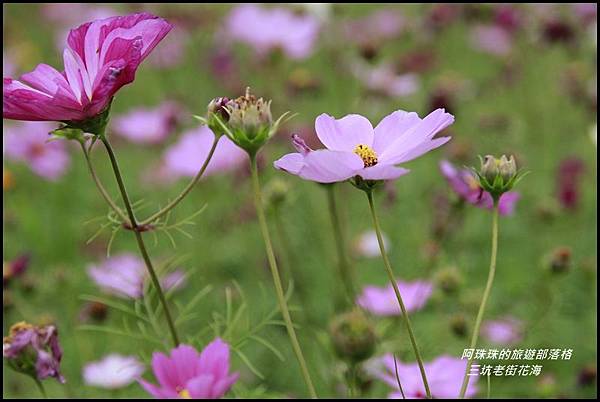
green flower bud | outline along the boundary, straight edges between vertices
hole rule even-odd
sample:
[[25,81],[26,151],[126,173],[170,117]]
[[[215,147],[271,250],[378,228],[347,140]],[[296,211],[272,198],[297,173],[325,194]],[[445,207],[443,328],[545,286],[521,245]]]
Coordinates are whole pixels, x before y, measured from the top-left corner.
[[287,197],[290,190],[290,187],[287,181],[277,178],[268,182],[265,187],[263,199],[267,208],[277,208],[284,202]]
[[523,173],[517,170],[516,163],[512,155],[508,159],[504,154],[499,160],[491,155],[487,155],[483,158],[480,157],[481,167],[479,170],[473,169],[479,180],[479,186],[489,193],[493,198],[497,202],[502,194],[512,189],[514,185],[518,183],[528,172]]
[[453,293],[460,287],[462,280],[460,273],[456,267],[452,266],[441,269],[437,272],[435,276],[435,282],[444,292],[448,294]]
[[330,326],[330,333],[334,348],[339,357],[354,363],[358,363],[371,357],[375,350],[376,342],[376,335],[373,326],[367,316],[360,309],[356,309],[350,312],[345,313],[334,318]]
[[229,101],[229,98],[223,97],[212,99],[207,108],[207,112],[206,123],[208,127],[212,130],[215,135],[221,135],[224,133],[223,129],[224,129],[223,125],[228,122],[229,118],[229,112],[226,106]]

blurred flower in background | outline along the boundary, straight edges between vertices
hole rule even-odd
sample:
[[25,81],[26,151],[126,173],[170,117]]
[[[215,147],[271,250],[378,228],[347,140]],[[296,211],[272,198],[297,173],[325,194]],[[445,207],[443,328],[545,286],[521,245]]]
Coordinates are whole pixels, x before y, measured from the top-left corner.
[[364,83],[365,87],[371,91],[395,98],[403,97],[411,95],[417,92],[420,88],[420,83],[419,76],[413,73],[399,74],[396,73],[393,66],[389,64],[382,64],[375,67],[357,61],[352,67],[352,71],[356,77]]
[[568,210],[575,210],[579,204],[581,196],[580,182],[585,170],[585,164],[579,157],[571,157],[565,159],[560,162],[558,169],[556,181],[557,181],[557,196],[562,207]]
[[[167,174],[177,177],[182,176],[192,177],[196,175],[205,161],[207,157],[214,140],[214,134],[209,128],[203,125],[197,128],[189,130],[182,134],[178,141],[167,149],[164,155],[163,161]],[[247,155],[245,151],[238,147],[226,136],[222,136],[219,141],[212,157],[205,171],[203,176],[230,171],[238,168],[246,163]]]
[[[398,382],[396,376],[396,368],[406,398],[425,398],[426,394],[418,363],[406,364],[398,360],[394,363],[395,355],[387,354],[381,357],[369,361],[367,371],[376,378],[383,381],[395,390],[389,395],[389,399],[401,399],[402,395],[398,388]],[[429,362],[425,362],[424,366],[431,392],[433,398],[448,399],[456,399],[459,395],[463,377],[467,366],[467,361],[447,355],[442,355]],[[464,397],[471,398],[477,393],[477,381],[479,377],[471,378]]]
[[519,320],[513,317],[506,317],[501,319],[484,321],[482,325],[481,334],[489,341],[499,345],[514,345],[521,341],[523,336],[523,323]]
[[173,102],[166,101],[154,108],[135,108],[122,115],[115,116],[111,123],[114,133],[123,137],[134,143],[147,144],[154,144],[159,143],[166,139],[175,129],[181,117],[181,106]]
[[364,17],[345,22],[342,27],[345,38],[349,41],[357,46],[362,57],[367,60],[373,60],[378,54],[379,49],[384,42],[395,38],[399,36],[407,25],[404,16],[396,9],[383,9],[375,11]]
[[281,49],[290,59],[305,59],[311,55],[316,44],[320,28],[319,20],[311,15],[296,15],[291,10],[280,7],[266,7],[254,4],[244,4],[236,7],[230,12],[225,23],[224,30],[218,37],[241,42],[251,46],[260,58],[275,49]]
[[30,262],[30,254],[23,254],[18,257],[12,260],[7,262],[3,262],[3,287],[7,286],[10,281],[24,274],[29,266]]
[[[365,286],[361,294],[357,299],[357,304],[374,315],[385,316],[401,315],[401,311],[392,286],[391,284],[385,287],[369,286]],[[397,285],[408,313],[422,309],[431,295],[433,290],[433,283],[421,280],[410,282],[397,281]]]
[[5,52],[3,52],[3,77],[12,77],[16,72],[16,67],[13,61],[11,56],[10,56]]
[[[92,264],[88,266],[87,271],[89,275],[97,285],[106,292],[120,297],[137,299],[143,297],[144,293],[144,286],[147,275],[146,268],[142,259],[132,254],[124,253],[108,258],[100,264]],[[179,270],[175,270],[161,278],[161,286],[166,290],[181,288],[185,283],[185,275],[183,271]]]
[[66,144],[61,141],[56,141],[46,142],[50,137],[48,133],[56,128],[56,124],[45,122],[18,122],[10,125],[5,125],[3,130],[4,150],[4,154],[8,160],[25,163],[36,174],[48,180],[55,181],[64,175],[70,164],[70,157],[68,153]]
[[506,56],[511,52],[512,44],[512,40],[508,32],[506,32],[502,27],[491,25],[481,25],[471,28],[471,42],[476,49],[483,51],[496,56]]
[[143,364],[134,356],[125,356],[117,354],[110,354],[98,361],[87,363],[83,368],[83,374],[84,384],[107,389],[117,389],[127,386],[141,377],[145,369]]
[[[362,257],[371,258],[378,258],[381,256],[378,241],[376,234],[374,230],[367,230],[360,235],[354,242],[354,250],[355,254]],[[382,233],[383,242],[388,255],[391,249],[391,245],[388,236],[384,233]]]

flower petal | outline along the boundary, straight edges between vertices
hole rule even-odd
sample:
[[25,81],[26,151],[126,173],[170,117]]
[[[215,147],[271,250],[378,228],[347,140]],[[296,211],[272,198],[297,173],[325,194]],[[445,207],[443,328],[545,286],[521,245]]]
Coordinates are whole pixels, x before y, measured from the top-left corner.
[[210,374],[217,378],[225,377],[229,370],[229,345],[219,338],[218,337],[204,348],[199,358],[199,365],[200,369],[199,373],[206,374]]
[[275,168],[285,171],[289,173],[297,175],[300,171],[304,165],[304,156],[299,153],[291,153],[285,155],[276,161],[274,163]]
[[315,129],[320,140],[329,150],[352,152],[358,144],[363,144],[369,146],[373,144],[374,133],[373,128],[369,120],[362,116],[355,114],[348,115],[338,120],[326,114],[322,114],[315,120]]
[[377,165],[366,168],[358,172],[357,174],[366,180],[392,180],[397,178],[410,172],[410,170],[401,167],[397,167],[393,165],[377,164]]
[[407,112],[402,110],[398,110],[383,118],[374,130],[375,135],[373,143],[373,148],[380,156],[388,146],[408,133],[410,128],[421,122],[421,120],[416,112]]
[[323,183],[330,183],[343,181],[348,179],[355,175],[357,171],[363,168],[364,164],[361,158],[356,154],[349,152],[342,152],[326,150],[317,150],[306,155],[304,159],[305,166],[298,172],[299,176],[305,179]]

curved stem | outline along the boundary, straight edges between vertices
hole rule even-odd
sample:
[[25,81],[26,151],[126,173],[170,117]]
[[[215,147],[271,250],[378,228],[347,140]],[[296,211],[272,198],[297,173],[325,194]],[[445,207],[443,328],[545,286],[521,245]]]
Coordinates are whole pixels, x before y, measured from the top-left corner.
[[327,185],[327,193],[329,212],[333,229],[338,257],[338,264],[339,274],[346,289],[346,295],[352,305],[356,297],[356,294],[354,286],[353,275],[350,265],[347,258],[345,240],[335,199],[335,191],[333,183],[332,185]]
[[394,362],[395,375],[397,383],[403,399],[406,399],[401,383],[400,378],[398,373],[397,362],[395,354],[393,354]]
[[[494,202],[492,230],[492,247],[490,265],[487,283],[479,309],[471,338],[470,349],[475,349],[479,335],[480,327],[487,302],[491,289],[495,274],[498,243],[498,219],[499,213],[498,202],[496,199]],[[464,398],[469,381],[469,373],[472,363],[472,359],[468,359],[467,365],[460,393],[460,398]]]
[[366,191],[367,196],[377,238],[380,250],[390,282],[393,288],[401,310],[409,336],[421,374],[426,394],[428,399],[431,399],[431,395],[422,359],[419,351],[408,315],[395,279],[392,268],[386,253],[379,223],[374,206],[372,191]]
[[36,378],[34,378],[34,380],[39,390],[43,397],[43,398],[48,399],[48,397],[44,387],[41,381]]
[[153,284],[158,293],[159,299],[163,307],[173,341],[175,346],[179,346],[179,340],[166,300],[159,281],[148,254],[137,222],[125,187],[122,178],[115,155],[110,144],[104,135],[101,139],[108,153],[115,176],[130,220],[132,229],[136,237],[137,244],[151,278]]
[[166,206],[149,217],[143,220],[138,224],[142,226],[149,224],[160,218],[176,206],[179,202],[183,200],[201,178],[205,171],[214,153],[219,140],[220,136],[215,135],[212,145],[208,154],[202,166],[196,175],[177,197]]
[[101,194],[105,200],[114,211],[121,219],[124,223],[130,223],[129,219],[121,209],[116,204],[112,199],[104,187],[101,183],[94,169],[92,164],[90,155],[86,149],[84,144],[80,142],[88,168],[93,180]]
[[301,369],[303,377],[312,399],[317,397],[312,381],[309,374],[305,360],[295,332],[284,294],[278,269],[271,242],[262,202],[260,186],[258,175],[256,159],[255,155],[250,155],[252,181],[255,205],[262,234],[273,279],[279,305],[293,349]]

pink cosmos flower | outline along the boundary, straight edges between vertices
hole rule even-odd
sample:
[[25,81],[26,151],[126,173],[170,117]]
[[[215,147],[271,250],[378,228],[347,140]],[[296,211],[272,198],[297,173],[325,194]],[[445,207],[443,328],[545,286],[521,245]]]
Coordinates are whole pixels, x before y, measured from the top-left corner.
[[320,24],[317,18],[311,15],[296,15],[290,10],[283,8],[266,8],[253,4],[246,4],[238,6],[232,10],[227,19],[225,29],[225,37],[248,44],[253,47],[258,55],[262,56],[277,48],[281,48],[290,59],[304,59],[312,54],[319,32]]
[[238,378],[238,373],[229,374],[229,345],[219,338],[215,338],[200,354],[192,347],[183,344],[172,350],[169,357],[162,353],[154,352],[152,360],[152,368],[159,385],[155,385],[142,380],[138,380],[144,389],[156,398],[210,399],[216,399],[222,397],[228,391]]
[[59,141],[46,142],[49,138],[49,132],[56,128],[53,124],[45,122],[22,122],[15,125],[5,126],[3,135],[4,143],[4,152],[7,158],[12,160],[26,163],[34,173],[48,180],[55,181],[59,179],[66,171],[70,164],[70,158],[66,146],[63,142]]
[[487,321],[483,323],[481,332],[483,336],[492,342],[501,345],[510,345],[515,344],[521,341],[523,336],[523,323],[520,321],[512,317],[508,317],[501,319]]
[[512,40],[510,35],[506,30],[499,26],[491,25],[487,26],[481,25],[474,27],[471,31],[471,42],[474,47],[479,50],[496,56],[505,56],[509,54],[512,48]]
[[391,65],[381,65],[374,68],[360,64],[356,64],[353,69],[354,75],[363,82],[368,89],[392,97],[402,97],[411,95],[419,89],[420,85],[420,81],[418,75],[413,73],[401,74],[397,74],[394,70]]
[[[493,199],[489,193],[482,191],[472,173],[467,169],[458,170],[449,161],[442,160],[439,165],[441,171],[453,190],[459,197],[467,202],[480,208],[493,209]],[[499,213],[502,215],[511,215],[514,211],[516,204],[520,197],[519,193],[514,191],[510,191],[503,194],[499,201]]]
[[341,182],[358,175],[365,180],[385,180],[396,179],[410,171],[395,165],[412,160],[446,143],[451,137],[432,138],[439,132],[454,122],[454,117],[441,109],[437,109],[422,119],[414,112],[397,111],[385,117],[374,129],[368,119],[360,115],[352,114],[337,120],[326,114],[319,115],[315,122],[315,129],[320,140],[327,149],[311,150],[299,136],[293,136],[293,145],[299,152],[285,155],[274,163],[275,167],[305,179],[323,183]]
[[[392,286],[391,284],[384,287],[370,286],[366,286],[363,290],[362,294],[357,298],[357,302],[361,307],[375,315],[382,316],[386,316],[401,315],[401,311]],[[410,282],[397,281],[397,285],[408,313],[422,309],[431,295],[433,290],[433,283],[426,281],[418,280]]]
[[[468,360],[463,360],[447,355],[441,355],[432,361],[423,363],[426,372],[431,393],[433,398],[446,399],[458,399]],[[425,398],[426,394],[418,364],[405,364],[396,359],[398,374],[406,398]],[[367,371],[373,376],[383,381],[396,390],[388,396],[392,399],[401,399],[402,395],[399,391],[395,372],[394,355],[387,354],[368,363]],[[473,397],[477,392],[477,384],[478,376],[471,378],[465,394],[467,398]]]
[[383,41],[391,39],[398,36],[406,26],[405,18],[397,10],[389,9],[382,9],[374,12],[360,19],[354,20],[345,24],[344,29],[346,38],[360,45],[367,45],[373,43],[379,43]]
[[[177,143],[171,146],[166,152],[163,159],[166,170],[175,176],[187,176],[192,177],[196,175],[206,159],[214,140],[214,134],[209,128],[204,125],[188,131],[183,134]],[[237,146],[226,136],[222,136],[219,141],[212,157],[205,171],[204,176],[235,169],[243,164],[247,163],[247,153]]]
[[[93,264],[88,267],[88,274],[100,288],[107,292],[121,297],[137,299],[143,297],[144,285],[147,275],[146,269],[143,260],[132,254],[124,253],[107,259],[99,265]],[[161,285],[165,290],[178,289],[184,285],[185,275],[183,271],[176,270],[164,276],[161,280]]]
[[116,389],[124,387],[130,384],[134,381],[140,378],[144,371],[144,366],[135,356],[124,356],[117,354],[110,354],[100,360],[86,364],[83,369],[83,376],[85,384],[101,388],[110,389]]
[[37,121],[78,121],[94,117],[106,108],[114,94],[123,86],[133,81],[138,66],[173,27],[162,19],[146,13],[141,13],[121,17],[115,17],[86,23],[71,31],[63,55],[65,71],[61,73],[47,64],[40,64],[32,72],[22,75],[20,81],[4,77],[3,84],[3,117],[11,119]]
[[114,132],[119,135],[124,137],[133,142],[138,143],[149,143],[153,144],[161,142],[167,138],[173,131],[177,123],[179,106],[171,102],[166,102],[154,108],[138,108],[131,111],[124,115],[115,117],[111,123]]

